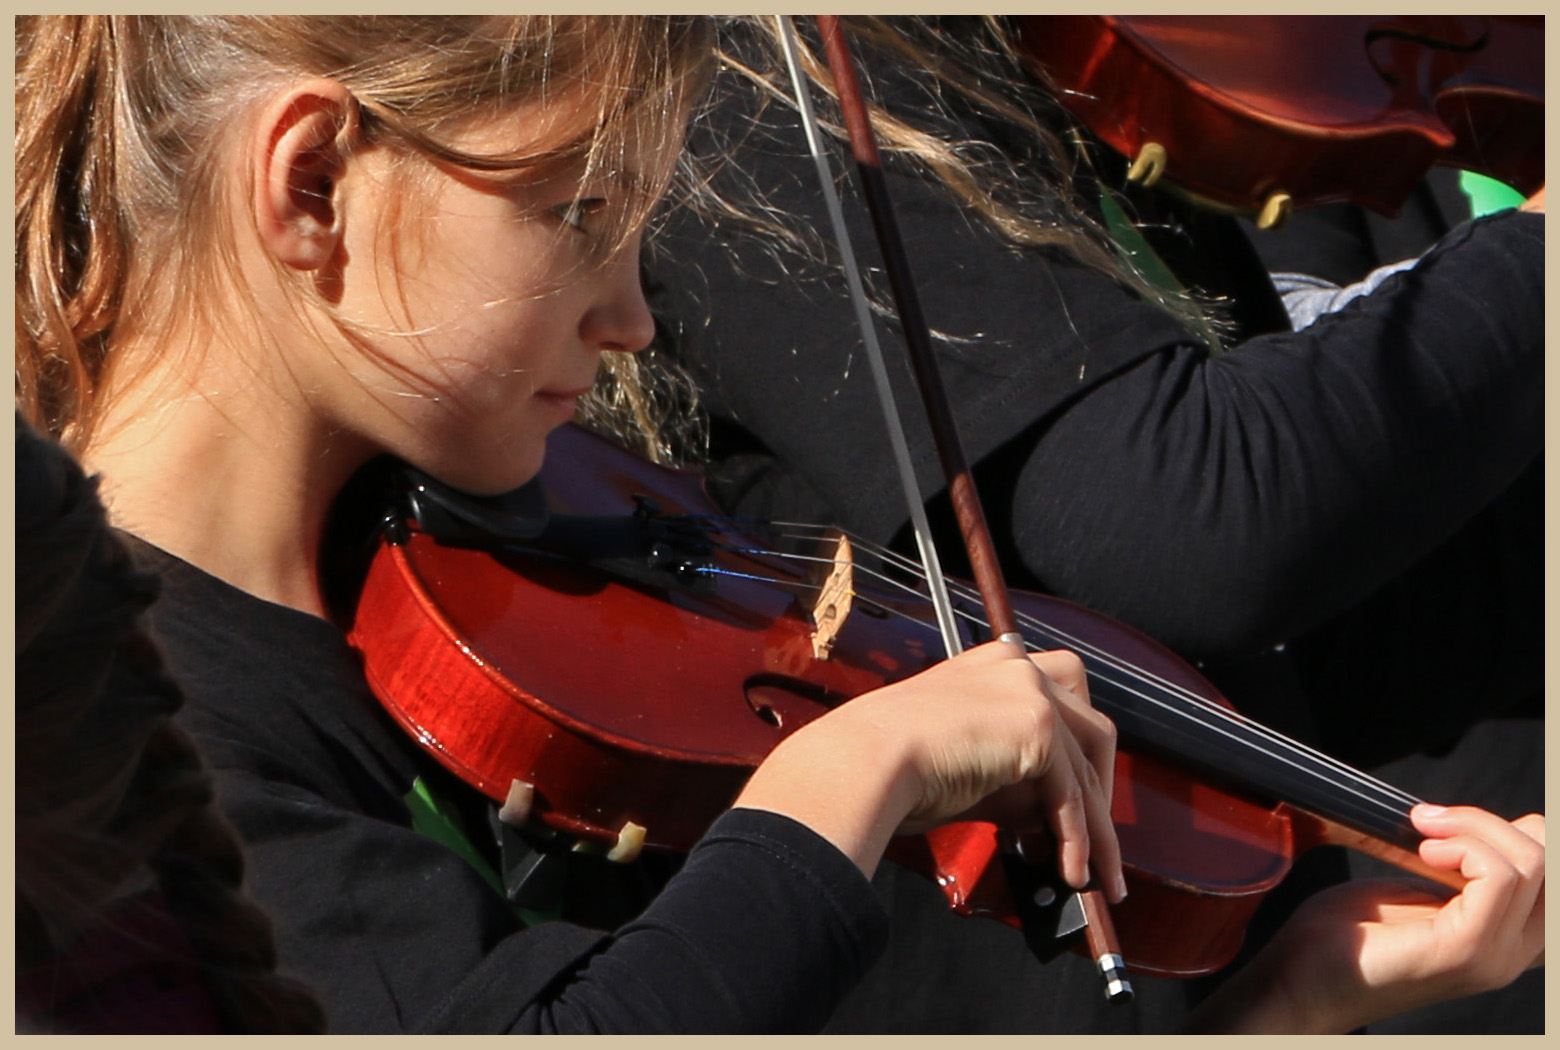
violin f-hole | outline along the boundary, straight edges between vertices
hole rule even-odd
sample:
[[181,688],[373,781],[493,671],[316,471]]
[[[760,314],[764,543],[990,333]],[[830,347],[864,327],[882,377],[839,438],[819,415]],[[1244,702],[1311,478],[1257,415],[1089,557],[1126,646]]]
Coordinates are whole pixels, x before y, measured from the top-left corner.
[[832,694],[821,687],[807,681],[778,674],[763,673],[749,678],[744,685],[744,694],[747,704],[758,718],[776,728],[789,732],[818,717],[842,703],[847,698]]

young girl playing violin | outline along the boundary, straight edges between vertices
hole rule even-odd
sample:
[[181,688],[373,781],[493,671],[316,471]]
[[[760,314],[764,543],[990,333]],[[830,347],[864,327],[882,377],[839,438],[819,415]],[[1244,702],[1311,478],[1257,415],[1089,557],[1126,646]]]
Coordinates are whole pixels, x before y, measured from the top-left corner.
[[[571,859],[561,921],[522,917],[456,852],[414,829],[407,795],[426,782],[480,821],[484,807],[382,713],[322,596],[327,518],[350,477],[388,452],[471,494],[502,493],[537,473],[548,432],[570,419],[603,354],[637,351],[653,334],[636,267],[645,223],[668,181],[710,58],[709,26],[683,18],[227,18],[29,17],[18,20],[18,400],[29,419],[81,455],[140,561],[163,580],[153,626],[189,699],[184,718],[212,766],[224,808],[245,839],[252,893],[274,918],[283,967],[311,982],[338,1031],[813,1031],[880,950],[888,917],[867,883],[891,836],[972,814],[1055,835],[1063,878],[1121,896],[1121,866],[1108,813],[1114,731],[1089,705],[1080,663],[1065,652],[1029,656],[994,642],[842,706],[790,735],[674,874],[582,856]],[[1541,952],[1542,819],[1416,809],[1426,862],[1468,875],[1468,888],[1447,902],[1402,889],[1369,888],[1310,910],[1204,1018],[1208,1026],[1346,1029],[1387,1011],[1508,979]]]

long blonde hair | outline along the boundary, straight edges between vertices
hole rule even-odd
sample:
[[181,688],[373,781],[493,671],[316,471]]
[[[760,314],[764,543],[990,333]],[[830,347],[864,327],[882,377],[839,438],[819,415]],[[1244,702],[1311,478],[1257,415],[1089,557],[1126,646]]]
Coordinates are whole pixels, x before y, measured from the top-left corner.
[[[860,71],[868,82],[867,106],[886,162],[912,170],[953,196],[1009,246],[1020,250],[1048,246],[1130,287],[1179,316],[1200,306],[1169,294],[1137,269],[1075,185],[1079,168],[1091,162],[1070,131],[1072,121],[1056,101],[1055,92],[1018,49],[1016,32],[1001,16],[901,17],[859,16],[844,20],[861,57]],[[766,105],[795,108],[774,18],[767,15],[728,19],[720,42],[725,91],[752,91],[762,100],[748,120],[757,125]],[[741,179],[720,183],[705,169],[688,180],[687,200],[703,212],[755,226],[773,241],[820,258],[830,253],[804,226],[731,188]],[[844,144],[843,122],[826,115],[838,103],[832,74],[810,43],[810,27],[798,22],[800,63],[815,92],[825,100],[823,128]],[[919,103],[913,112],[893,112],[871,99],[871,70],[889,70],[917,85]],[[974,128],[960,112],[976,114],[986,125]],[[728,137],[738,142],[745,132],[736,128]]]
[[[313,75],[336,79],[359,103],[361,141],[477,171],[518,171],[582,157],[588,168],[611,165],[632,134],[649,131],[660,143],[679,133],[688,94],[697,88],[710,63],[710,29],[704,19],[670,17],[492,16],[24,16],[17,19],[17,402],[28,420],[78,453],[92,437],[117,347],[135,333],[159,332],[173,324],[212,325],[213,288],[242,291],[230,253],[232,231],[222,228],[224,182],[217,174],[237,118],[265,90]],[[523,155],[478,156],[452,148],[449,136],[476,115],[504,113],[521,104],[565,97],[586,107],[580,127]],[[627,236],[655,202],[628,199],[607,223]]]

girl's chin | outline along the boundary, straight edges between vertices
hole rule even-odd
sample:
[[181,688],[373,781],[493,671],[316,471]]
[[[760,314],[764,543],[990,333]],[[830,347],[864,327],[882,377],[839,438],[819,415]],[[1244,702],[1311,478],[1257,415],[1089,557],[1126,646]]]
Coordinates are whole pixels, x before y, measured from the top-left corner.
[[440,468],[427,471],[445,484],[469,495],[480,497],[500,495],[521,487],[536,477],[542,466],[546,451],[545,442],[524,442],[507,451],[502,463],[480,463],[471,460],[442,464]]

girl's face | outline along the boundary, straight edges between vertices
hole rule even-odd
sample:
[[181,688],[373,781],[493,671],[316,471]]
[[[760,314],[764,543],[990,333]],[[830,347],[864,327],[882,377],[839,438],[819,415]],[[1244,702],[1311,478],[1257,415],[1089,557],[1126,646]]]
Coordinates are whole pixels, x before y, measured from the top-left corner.
[[[482,495],[522,485],[540,469],[548,433],[573,417],[577,400],[593,383],[602,351],[635,351],[647,345],[655,332],[638,276],[639,230],[605,263],[600,253],[604,204],[636,184],[663,189],[674,158],[646,150],[629,153],[628,170],[581,179],[581,168],[523,181],[438,170],[397,180],[386,152],[372,150],[355,157],[344,178],[357,180],[344,195],[343,280],[339,290],[341,312],[360,329],[363,344],[340,357],[349,381],[325,384],[320,405],[329,422],[367,439],[371,446],[397,454],[454,486]],[[523,122],[492,123],[468,134],[458,145],[475,151],[525,147]]]

